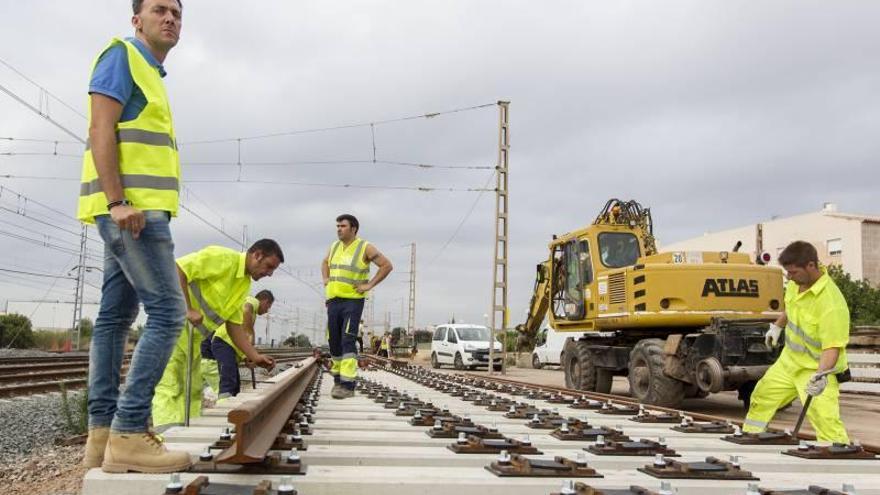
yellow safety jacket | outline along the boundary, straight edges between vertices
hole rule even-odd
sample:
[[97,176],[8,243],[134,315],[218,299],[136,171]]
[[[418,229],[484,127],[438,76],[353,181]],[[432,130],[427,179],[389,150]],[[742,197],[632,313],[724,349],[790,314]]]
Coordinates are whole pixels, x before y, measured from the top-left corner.
[[849,340],[850,318],[847,302],[823,266],[823,275],[807,290],[801,293],[796,282],[788,281],[785,292],[785,310],[788,322],[785,331],[785,346],[779,360],[784,360],[800,368],[817,370],[822,350],[836,347],[841,349],[835,368],[837,372],[842,372],[848,365],[845,350]]
[[251,286],[251,279],[247,274],[245,268],[246,254],[220,246],[210,246],[177,259],[177,264],[184,273],[188,282],[189,299],[193,308],[201,312],[204,317],[202,323],[195,328],[205,337],[216,330],[227,321],[241,325],[243,320],[243,304]]
[[369,279],[370,270],[369,263],[364,259],[368,241],[357,238],[346,247],[341,241],[336,241],[330,246],[329,265],[330,278],[325,290],[326,299],[338,298],[353,299],[363,299],[367,295],[354,290],[357,284],[366,283]]
[[[114,38],[104,51],[120,43],[127,49],[129,67],[133,80],[143,93],[147,101],[146,106],[134,120],[116,123],[119,170],[125,197],[135,207],[141,210],[166,210],[173,216],[177,216],[180,175],[180,165],[170,107],[164,85],[157,69],[149,64],[137,48],[130,42]],[[78,202],[77,218],[86,223],[94,223],[94,216],[108,213],[107,206],[108,200],[101,188],[90,147],[88,143],[83,157],[80,194]],[[89,99],[88,118],[91,123],[91,99]],[[100,55],[92,65],[93,72]]]
[[[218,338],[224,341],[234,349],[239,362],[243,361],[246,357],[246,354],[236,346],[228,332],[225,324],[222,325],[215,331],[214,338]],[[254,322],[258,313],[259,305],[259,300],[252,296],[246,296],[244,305],[250,305],[252,312],[254,321],[250,322],[249,328],[246,328],[251,343],[253,344],[254,340],[254,335],[252,332]]]

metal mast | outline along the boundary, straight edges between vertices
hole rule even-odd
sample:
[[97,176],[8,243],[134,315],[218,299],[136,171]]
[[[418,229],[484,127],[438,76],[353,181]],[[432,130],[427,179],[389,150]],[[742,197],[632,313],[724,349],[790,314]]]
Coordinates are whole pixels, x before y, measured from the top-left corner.
[[416,245],[413,241],[411,245],[411,260],[410,267],[409,290],[409,304],[408,311],[407,332],[409,335],[413,335],[415,330],[415,312],[416,296],[415,292],[416,270]]
[[75,332],[75,342],[74,349],[79,351],[81,339],[81,325],[83,305],[86,254],[87,228],[84,224],[81,227],[81,234],[79,256],[78,266],[76,268],[77,271],[73,313],[73,322],[72,331]]
[[[495,338],[499,331],[503,332],[502,347],[502,364],[501,373],[505,374],[506,364],[506,331],[508,320],[508,248],[509,242],[508,235],[509,209],[508,180],[509,128],[509,101],[498,101],[499,115],[499,136],[498,163],[496,167],[496,198],[495,221],[495,237],[493,263],[492,302],[490,310],[490,329],[492,338],[490,342],[489,352],[490,356],[489,373],[494,375],[494,361],[495,355],[494,346]],[[500,321],[496,318],[500,315]]]

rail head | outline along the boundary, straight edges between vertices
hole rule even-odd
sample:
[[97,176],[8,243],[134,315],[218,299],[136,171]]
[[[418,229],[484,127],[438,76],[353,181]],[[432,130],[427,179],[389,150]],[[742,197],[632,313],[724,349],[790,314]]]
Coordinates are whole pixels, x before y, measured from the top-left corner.
[[244,464],[261,462],[266,458],[271,446],[285,425],[311,380],[318,371],[318,361],[311,357],[301,361],[281,375],[281,379],[272,386],[268,392],[258,398],[245,402],[227,413],[227,420],[235,426],[235,436],[233,444],[217,456],[217,463]]

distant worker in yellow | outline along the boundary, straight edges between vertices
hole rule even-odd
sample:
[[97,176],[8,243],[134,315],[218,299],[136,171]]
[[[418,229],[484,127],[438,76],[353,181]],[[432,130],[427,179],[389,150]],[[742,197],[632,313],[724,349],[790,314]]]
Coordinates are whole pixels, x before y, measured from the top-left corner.
[[744,432],[761,432],[765,430],[777,410],[798,397],[803,404],[808,395],[814,397],[806,415],[815,430],[819,441],[849,443],[849,439],[839,414],[839,388],[838,375],[846,371],[848,366],[845,349],[849,340],[850,318],[847,304],[840,290],[819,263],[816,248],[805,241],[795,241],[786,247],[779,256],[779,262],[785,270],[789,280],[785,289],[785,313],[771,326],[764,337],[768,346],[777,346],[785,328],[785,346],[780,356],[758,383],[751,396],[750,407],[744,423]]
[[[212,353],[219,366],[219,400],[240,394],[241,384],[239,369],[239,363],[244,362],[248,354],[259,354],[253,346],[255,337],[254,326],[257,316],[266,314],[274,302],[274,296],[270,290],[262,290],[254,296],[248,296],[245,300],[243,307],[243,323],[241,327],[247,338],[243,342],[239,339],[238,343],[234,340],[226,325],[220,326],[215,333],[211,342]],[[248,367],[253,367],[253,363],[248,360]]]
[[[328,337],[332,362],[331,373],[334,378],[334,386],[330,395],[337,400],[352,397],[354,393],[357,370],[357,351],[356,342],[365,298],[368,292],[386,278],[393,268],[391,262],[372,244],[358,237],[359,225],[357,218],[349,214],[343,214],[336,218],[337,240],[330,247],[327,255],[321,265],[328,315]],[[379,267],[376,275],[370,280],[370,262]]]
[[248,341],[248,336],[242,328],[244,322],[243,305],[250,290],[251,280],[256,281],[273,274],[274,270],[285,260],[279,244],[270,239],[262,239],[254,243],[245,253],[219,246],[209,246],[201,250],[181,257],[177,261],[179,283],[184,295],[187,309],[186,318],[193,327],[192,340],[188,349],[189,332],[182,332],[176,343],[152,401],[152,417],[154,427],[184,424],[186,401],[185,389],[188,356],[192,362],[190,418],[200,415],[203,383],[199,366],[201,342],[223,326],[234,342],[247,352],[247,356],[255,365],[270,369],[274,366],[274,360],[255,351]]

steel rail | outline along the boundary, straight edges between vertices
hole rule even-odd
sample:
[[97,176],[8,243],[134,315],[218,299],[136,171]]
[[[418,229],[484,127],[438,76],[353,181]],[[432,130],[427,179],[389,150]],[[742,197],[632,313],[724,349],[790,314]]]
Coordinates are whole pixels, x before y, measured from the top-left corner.
[[318,361],[313,356],[299,362],[291,369],[283,373],[280,380],[265,394],[256,399],[248,401],[231,410],[227,415],[227,421],[235,426],[235,433],[233,444],[216,457],[216,462],[226,464],[249,464],[263,462],[276,439],[284,427],[310,382],[319,370]]
[[60,370],[36,372],[24,372],[12,374],[0,374],[0,383],[8,383],[42,381],[57,379],[84,377],[88,374],[88,368],[81,368],[72,370]]
[[87,385],[87,378],[81,379],[36,383],[12,385],[0,387],[0,398],[5,398],[19,396],[30,395],[43,392],[57,392],[61,390],[62,383],[68,389],[74,389],[83,387]]
[[[642,403],[632,397],[572,389],[547,385],[539,385],[526,382],[493,376],[488,376],[472,373],[453,372],[449,375],[507,384],[535,390],[543,390],[556,392],[563,395],[573,396],[577,398],[584,397],[595,400],[606,401],[611,400],[617,403],[638,406]],[[646,408],[651,410],[685,415],[701,421],[722,421],[743,426],[742,420],[737,420],[726,417],[717,416],[654,405],[645,404]],[[401,368],[412,364],[406,361],[384,358],[367,354],[366,358],[382,363],[386,363],[395,368]],[[861,443],[863,448],[876,454],[880,454],[880,445]],[[816,436],[811,434],[799,432],[797,438],[810,441],[816,441]],[[768,431],[781,431],[774,428],[768,428]]]

